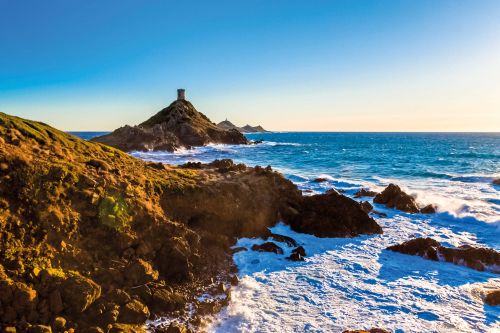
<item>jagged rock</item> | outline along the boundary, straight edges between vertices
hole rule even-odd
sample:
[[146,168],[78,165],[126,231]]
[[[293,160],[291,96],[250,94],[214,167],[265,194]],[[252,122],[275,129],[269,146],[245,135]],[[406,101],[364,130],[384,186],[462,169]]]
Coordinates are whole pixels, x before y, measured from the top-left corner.
[[312,234],[319,237],[352,237],[361,234],[378,234],[382,233],[382,228],[370,217],[364,212],[359,203],[335,191],[330,191],[324,194],[303,197],[301,202],[297,208],[298,213],[290,216],[284,216],[285,221],[289,223],[292,229],[298,232]]
[[177,323],[171,323],[168,328],[167,327],[166,333],[187,333],[187,329],[184,325]]
[[397,245],[390,246],[386,249],[393,251],[411,255],[417,255],[427,259],[436,261],[440,260],[464,266],[481,271],[487,270],[496,273],[500,273],[500,253],[492,249],[467,246],[463,246],[455,248],[448,248],[443,246],[438,242],[431,238],[417,238]]
[[117,320],[121,323],[134,324],[142,324],[149,318],[150,314],[148,307],[139,301],[134,299],[120,308],[120,312]]
[[379,193],[372,191],[368,190],[363,188],[354,194],[355,199],[356,198],[365,197],[373,197],[377,195]]
[[185,303],[184,297],[178,293],[170,291],[166,289],[159,289],[161,288],[152,290],[152,299],[150,303],[151,309],[157,313],[161,313],[166,312],[178,310],[182,309]]
[[289,246],[294,246],[294,247],[298,246],[297,242],[291,237],[278,234],[271,233],[269,237],[273,239],[274,241],[279,242],[285,243]]
[[106,299],[120,306],[125,304],[131,301],[131,297],[128,293],[121,289],[112,289],[106,295]]
[[500,304],[500,289],[489,292],[486,296],[484,302],[489,305],[494,306],[499,306]]
[[283,249],[274,243],[272,242],[265,242],[265,243],[258,245],[259,244],[254,244],[251,249],[254,251],[263,252],[272,252],[276,254],[284,254]]
[[500,185],[500,178],[497,178],[493,180],[492,183],[496,185]]
[[436,207],[434,205],[430,204],[420,209],[420,212],[423,214],[431,214],[436,213]]
[[293,250],[291,254],[287,259],[293,261],[303,261],[306,254],[305,250],[301,245]]
[[239,280],[237,276],[235,274],[233,277],[232,275],[230,282],[232,286],[237,286],[239,284]]
[[321,178],[315,178],[313,181],[313,182],[318,183],[326,182],[329,180],[326,178],[319,177]]
[[176,100],[167,107],[149,119],[137,126],[124,126],[107,135],[96,137],[91,140],[109,145],[124,151],[141,150],[141,151],[152,150],[164,150],[171,151],[181,147],[203,146],[209,143],[246,144],[248,140],[238,131],[233,129],[229,130],[223,129],[214,124],[204,115],[196,110],[192,104],[185,100]]
[[412,213],[417,213],[420,211],[413,197],[403,192],[399,186],[393,184],[389,184],[383,191],[375,196],[373,201],[376,203],[383,204],[390,208],[394,208],[405,212]]
[[130,263],[126,269],[127,272],[126,279],[131,286],[136,286],[148,283],[154,281],[158,279],[158,271],[155,270],[150,263],[142,259],[136,259]]
[[373,206],[367,201],[361,201],[360,204],[361,208],[364,212],[368,214],[369,213],[373,210]]
[[79,275],[73,275],[65,280],[62,284],[60,291],[64,302],[67,306],[69,312],[75,313],[82,312],[90,306],[101,294],[101,287],[90,279]]

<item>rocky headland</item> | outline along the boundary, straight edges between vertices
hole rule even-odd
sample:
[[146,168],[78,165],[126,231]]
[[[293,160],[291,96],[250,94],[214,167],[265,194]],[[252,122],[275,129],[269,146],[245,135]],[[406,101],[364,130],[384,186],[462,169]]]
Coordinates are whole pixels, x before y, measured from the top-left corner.
[[255,126],[248,125],[248,124],[242,127],[239,127],[235,125],[230,121],[226,119],[226,120],[223,121],[217,124],[217,126],[225,130],[236,130],[242,133],[260,133],[269,132],[259,125]]
[[180,148],[190,148],[196,146],[203,146],[211,143],[234,144],[247,144],[248,142],[241,132],[235,129],[224,129],[211,122],[209,118],[197,111],[193,105],[187,100],[180,98],[144,122],[136,126],[124,126],[117,129],[109,134],[97,137],[91,140],[111,146],[126,152],[133,151],[147,151],[154,150],[173,151]]
[[[351,237],[360,234],[382,233],[381,227],[356,202],[336,192],[304,197],[294,184],[269,167],[250,167],[227,160],[215,161],[209,164],[191,163],[177,167],[135,159],[121,150],[160,149],[167,139],[157,145],[159,136],[142,135],[148,131],[168,133],[187,145],[201,144],[212,138],[243,138],[239,132],[222,132],[207,125],[205,132],[200,132],[190,125],[196,120],[207,124],[187,101],[176,101],[169,107],[138,127],[116,131],[105,139],[95,140],[114,144],[118,149],[96,142],[84,141],[39,122],[31,121],[0,113],[0,316],[2,329],[12,332],[144,332],[146,320],[164,316],[173,320],[167,326],[154,328],[159,331],[185,332],[202,328],[205,315],[216,312],[229,301],[229,287],[237,283],[231,248],[239,237],[266,237],[296,245],[291,238],[270,233],[268,228],[280,221],[290,224],[293,229],[320,236]],[[302,260],[306,251],[298,246],[291,260]],[[182,114],[191,114],[191,121],[184,121]],[[198,298],[204,294],[221,296],[213,298]],[[267,245],[268,249],[280,251],[272,245]]]

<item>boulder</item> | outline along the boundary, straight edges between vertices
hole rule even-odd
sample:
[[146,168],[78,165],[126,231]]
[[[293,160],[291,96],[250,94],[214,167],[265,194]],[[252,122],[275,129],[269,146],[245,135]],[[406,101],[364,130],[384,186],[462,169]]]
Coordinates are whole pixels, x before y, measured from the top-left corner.
[[500,178],[497,178],[493,180],[492,183],[496,185],[500,185]]
[[254,244],[251,249],[254,251],[263,252],[271,252],[277,254],[284,254],[283,249],[274,243],[272,242],[266,242],[260,245]]
[[155,313],[159,313],[170,312],[182,309],[186,302],[185,298],[181,294],[168,290],[165,288],[154,288],[152,292],[151,302],[149,303],[151,308]]
[[377,195],[379,193],[365,189],[362,189],[360,190],[354,194],[355,199],[356,198],[365,197],[373,197]]
[[439,261],[444,261],[464,266],[481,271],[490,271],[496,273],[500,273],[500,253],[492,249],[479,247],[465,246],[454,248],[445,247],[435,240],[431,238],[418,238],[396,245],[391,246],[386,249],[393,251],[411,255],[417,255],[430,260]]
[[376,195],[373,201],[379,204],[383,204],[390,208],[394,208],[405,212],[412,213],[417,213],[420,211],[413,197],[409,195],[402,191],[400,187],[394,184],[389,184],[382,192]]
[[67,322],[65,318],[63,317],[56,317],[53,321],[52,327],[56,332],[63,331],[64,331]]
[[130,286],[136,286],[152,282],[158,279],[159,272],[154,269],[150,263],[144,260],[140,259],[136,259],[129,263],[126,269],[126,280]]
[[487,294],[484,300],[485,303],[492,306],[499,306],[500,304],[500,289],[498,289],[493,291],[492,291]]
[[90,279],[79,275],[73,275],[65,280],[61,285],[60,292],[69,312],[76,313],[85,311],[101,294],[101,287]]
[[150,314],[148,307],[142,303],[138,300],[135,299],[120,308],[120,312],[117,320],[121,323],[134,324],[143,324],[149,318]]
[[318,183],[326,182],[329,180],[326,178],[319,177],[319,178],[314,179],[313,182]]
[[436,213],[436,206],[431,204],[428,205],[420,209],[420,213],[425,214],[431,214]]
[[301,202],[297,208],[298,213],[284,217],[285,222],[289,224],[294,231],[311,234],[320,237],[353,237],[362,234],[382,234],[382,228],[364,211],[358,202],[335,191],[329,191],[324,194],[303,197]]
[[171,323],[168,328],[167,327],[166,333],[186,333],[188,332],[186,327],[184,325],[177,323]]
[[305,250],[301,245],[293,250],[292,251],[291,255],[285,259],[287,259],[293,261],[303,261],[306,254]]
[[274,241],[279,242],[285,243],[289,246],[298,246],[297,242],[291,237],[278,234],[271,233],[270,236]]

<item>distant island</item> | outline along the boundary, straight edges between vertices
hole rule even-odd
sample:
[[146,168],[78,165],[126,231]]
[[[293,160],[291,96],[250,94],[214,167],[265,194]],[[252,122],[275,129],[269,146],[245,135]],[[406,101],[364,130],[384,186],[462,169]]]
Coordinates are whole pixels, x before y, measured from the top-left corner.
[[228,129],[223,128],[217,125],[201,112],[197,111],[191,103],[185,99],[185,89],[178,89],[178,93],[177,100],[172,103],[147,120],[136,126],[132,126],[126,125],[117,129],[111,133],[93,138],[92,141],[99,142],[127,152],[132,151],[173,151],[180,148],[190,148],[194,146],[203,146],[210,143],[233,144],[248,144],[249,142],[240,131],[232,128]]
[[259,125],[255,126],[248,125],[248,124],[242,127],[239,127],[233,124],[233,123],[226,119],[226,120],[223,121],[217,124],[217,126],[223,129],[228,130],[234,129],[242,133],[258,133],[269,132]]

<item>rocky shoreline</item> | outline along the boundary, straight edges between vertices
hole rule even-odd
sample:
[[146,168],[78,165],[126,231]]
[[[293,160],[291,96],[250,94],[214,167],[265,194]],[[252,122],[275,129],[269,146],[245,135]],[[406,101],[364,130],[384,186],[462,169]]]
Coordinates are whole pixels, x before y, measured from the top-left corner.
[[[172,319],[152,328],[160,332],[185,332],[202,330],[206,316],[217,312],[230,301],[230,288],[238,283],[232,254],[243,249],[233,249],[236,240],[242,237],[261,237],[269,241],[250,250],[283,253],[282,249],[272,241],[283,242],[295,248],[287,259],[301,262],[307,255],[306,250],[289,237],[270,233],[269,228],[281,220],[296,231],[322,237],[354,237],[361,234],[380,234],[384,231],[370,215],[377,215],[369,201],[358,202],[332,189],[323,194],[303,196],[297,186],[269,167],[250,167],[227,160],[217,160],[209,164],[195,163],[174,166],[141,161],[121,151],[99,143],[82,140],[41,123],[27,120],[0,113],[0,328],[7,332],[145,332],[145,321],[162,317]],[[436,209],[422,208],[396,185],[390,184],[382,193],[361,190],[354,197],[372,196],[374,202],[411,213],[432,213]],[[478,269],[478,262],[498,265],[498,253],[492,250],[446,249],[436,242],[429,245],[445,255],[446,261],[461,263],[472,255],[476,261],[466,266]],[[413,243],[389,248],[404,253],[421,255],[434,260],[428,246],[409,251]],[[489,304],[498,304],[498,293],[493,292],[484,300]]]

